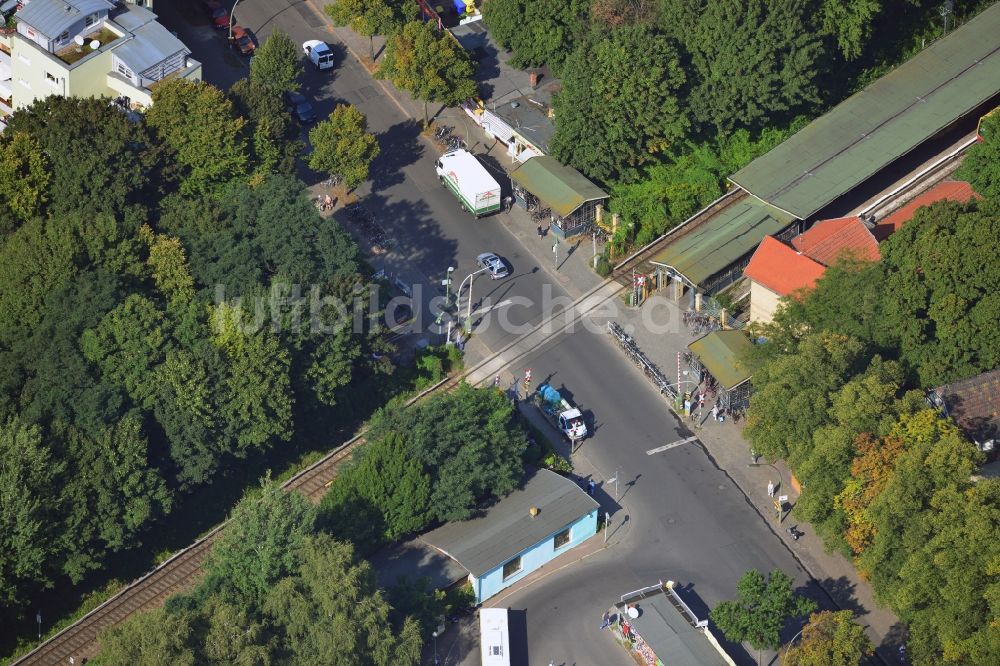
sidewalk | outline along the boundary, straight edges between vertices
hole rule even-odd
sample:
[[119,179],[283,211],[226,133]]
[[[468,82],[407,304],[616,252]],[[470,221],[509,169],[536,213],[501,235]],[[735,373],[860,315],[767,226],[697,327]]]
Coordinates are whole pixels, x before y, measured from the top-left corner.
[[[797,521],[788,515],[778,524],[772,498],[767,495],[768,482],[775,483],[775,496],[788,495],[788,505],[794,506],[799,494],[792,486],[790,472],[782,460],[771,464],[762,459],[754,466],[749,454],[749,444],[742,438],[742,424],[714,421],[708,408],[700,417],[683,421],[701,441],[708,454],[723,471],[731,477],[757,511],[810,574],[840,607],[855,612],[859,622],[867,626],[867,631],[884,663],[899,664],[898,647],[903,628],[893,612],[875,602],[870,585],[861,578],[853,564],[838,553],[826,553],[821,539],[813,533],[808,524],[801,524],[804,535],[796,541],[785,531]],[[621,309],[616,319],[633,337],[640,348],[668,377],[674,378],[677,372],[677,352],[683,352],[694,337],[681,322],[680,309],[664,292],[657,292],[639,309]],[[650,330],[649,321],[668,330]],[[670,408],[665,399],[664,409]]]
[[[538,239],[536,225],[527,212],[515,205],[510,212],[499,214],[506,228],[520,243],[540,268],[546,271],[553,284],[558,284],[573,300],[603,281],[592,269],[593,248],[591,237],[584,235],[559,241],[557,254],[551,251],[555,236],[550,233]],[[487,135],[460,109],[430,103],[427,114],[434,121],[455,127],[458,134],[464,137],[472,152],[485,158],[486,166],[494,171],[503,170],[503,181],[515,166],[502,151],[495,150],[496,141]],[[328,28],[349,54],[371,72],[372,70],[368,39],[358,35],[347,27],[333,27],[317,0],[309,0],[316,12],[324,17]],[[423,119],[423,104],[404,91],[400,91],[389,82],[374,80],[389,100],[405,115],[420,123]],[[436,154],[444,150],[429,137],[421,134],[421,139]],[[385,41],[383,37],[374,37],[375,53],[381,57]]]

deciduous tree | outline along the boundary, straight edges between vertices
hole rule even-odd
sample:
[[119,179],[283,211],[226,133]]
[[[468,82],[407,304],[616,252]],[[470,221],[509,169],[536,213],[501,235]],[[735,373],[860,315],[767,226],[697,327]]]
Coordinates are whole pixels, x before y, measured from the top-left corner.
[[563,64],[578,42],[586,33],[588,28],[586,19],[589,3],[582,0],[542,0],[535,2],[524,0],[491,0],[483,5],[483,20],[489,28],[491,37],[502,46],[513,51],[512,65],[519,68],[546,66],[561,74]]
[[275,29],[255,52],[250,65],[250,83],[264,86],[274,95],[279,97],[286,92],[297,91],[300,86],[298,79],[302,72],[299,49],[287,34],[279,29]]
[[389,623],[391,609],[378,590],[369,564],[364,561],[356,562],[351,546],[324,535],[308,537],[294,554],[301,562],[299,571],[280,580],[269,590],[264,608],[271,621],[280,628],[284,645],[296,664],[324,664],[349,663],[361,666],[416,666],[420,660],[421,640],[419,624],[409,617],[398,628]]
[[4,140],[0,142],[0,204],[6,211],[0,219],[5,219],[8,213],[13,216],[6,228],[0,228],[0,233],[10,232],[17,223],[38,215],[42,210],[49,197],[48,189],[52,178],[50,163],[38,140],[26,132],[5,133]]
[[367,2],[360,0],[336,0],[323,8],[326,13],[337,26],[347,26],[360,35],[369,38],[371,61],[375,63],[375,56],[373,40],[375,35],[391,35],[400,31],[408,20],[417,15],[418,9],[415,3],[408,0],[374,0]]
[[862,626],[856,623],[851,610],[843,611],[824,611],[812,614],[802,631],[801,638],[798,643],[787,648],[781,655],[781,666],[858,666],[864,658],[873,653],[873,647]]
[[710,617],[728,639],[735,642],[748,642],[756,649],[778,649],[781,644],[780,633],[786,622],[790,619],[806,615],[816,608],[815,601],[798,595],[793,591],[791,578],[776,568],[766,578],[756,570],[747,571],[737,583],[737,599],[719,603],[710,612]]
[[247,147],[243,132],[246,120],[235,115],[232,104],[219,89],[203,81],[195,83],[185,79],[173,79],[159,84],[153,92],[153,105],[145,115],[146,121],[165,145],[174,151],[177,162],[185,169],[180,184],[181,192],[190,195],[216,194],[230,181],[245,178],[247,171]]
[[387,42],[386,52],[376,72],[376,77],[390,80],[395,86],[409,92],[417,99],[424,103],[424,127],[428,124],[428,101],[454,106],[476,95],[477,87],[473,79],[474,67],[468,53],[448,34],[437,35],[429,24],[419,21],[413,21],[406,24],[401,32],[390,37]]
[[213,547],[204,565],[211,580],[210,587],[217,586],[225,595],[230,595],[246,608],[260,609],[273,586],[284,577],[294,575],[302,564],[301,549],[313,529],[315,510],[301,494],[284,492],[277,484],[264,481],[260,492],[247,494],[233,510],[222,535]]
[[1000,200],[1000,112],[995,111],[982,121],[979,132],[983,140],[970,148],[963,160],[956,176],[968,181],[979,194],[992,199]]
[[57,481],[64,465],[43,442],[41,430],[38,426],[28,424],[15,417],[0,425],[0,505],[0,602],[11,605],[24,602],[22,595],[27,585],[47,582],[52,566],[50,561],[56,546],[53,536],[56,532],[59,513]]
[[363,114],[351,105],[338,105],[328,119],[319,123],[309,131],[309,138],[313,149],[308,160],[310,168],[342,178],[345,186],[349,192],[368,178],[370,165],[379,154],[380,150],[376,137],[367,131],[367,120]]
[[661,158],[673,144],[685,136],[690,125],[677,95],[686,78],[672,41],[643,27],[628,27],[615,30],[608,37],[581,45],[566,62],[563,79],[563,90],[555,96],[556,132],[551,142],[551,150],[556,157],[598,180],[635,180],[641,167]]

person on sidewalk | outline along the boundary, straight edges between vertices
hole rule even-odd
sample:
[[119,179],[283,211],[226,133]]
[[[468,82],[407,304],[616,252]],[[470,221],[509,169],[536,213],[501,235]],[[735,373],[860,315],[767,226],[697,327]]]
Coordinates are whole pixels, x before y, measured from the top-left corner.
[[602,622],[600,629],[601,630],[608,628],[611,624],[610,615],[609,611],[605,611],[603,615]]
[[719,408],[718,403],[717,403],[712,406],[711,414],[713,421],[714,421],[718,422],[718,418]]
[[774,495],[775,487],[772,481],[769,480],[768,483],[767,488],[767,492],[769,497],[773,497]]
[[592,479],[588,481],[587,491],[588,495],[592,497],[594,496],[596,488],[596,482]]
[[537,234],[540,239],[543,237],[543,233],[541,225],[538,225],[537,228]]

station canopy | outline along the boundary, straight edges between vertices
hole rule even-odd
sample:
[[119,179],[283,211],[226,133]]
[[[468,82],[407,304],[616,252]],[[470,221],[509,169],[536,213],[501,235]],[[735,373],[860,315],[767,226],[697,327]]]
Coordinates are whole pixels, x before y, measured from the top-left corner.
[[690,344],[689,348],[703,366],[719,383],[725,390],[729,391],[746,382],[751,378],[751,374],[745,369],[740,359],[741,355],[753,344],[744,332],[737,330],[712,331]]
[[731,176],[730,180],[757,197],[799,219],[805,219],[985,103],[1000,91],[1000,5],[996,3],[962,26],[942,38],[840,104],[761,157]]
[[529,159],[510,174],[510,179],[543,202],[558,216],[564,218],[570,215],[586,202],[609,198],[607,194],[574,168],[562,164],[550,156],[537,156]]

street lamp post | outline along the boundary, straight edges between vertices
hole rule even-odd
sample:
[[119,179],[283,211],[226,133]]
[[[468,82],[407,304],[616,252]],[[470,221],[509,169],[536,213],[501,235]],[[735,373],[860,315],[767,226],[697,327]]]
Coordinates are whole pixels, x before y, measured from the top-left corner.
[[38,636],[39,642],[41,639],[41,628],[42,618],[41,613],[39,610],[36,614],[36,619],[38,627]]
[[450,303],[450,287],[452,280],[452,275],[455,270],[455,266],[449,266],[446,272],[446,278],[443,282],[446,288],[445,303],[445,307],[448,308]]
[[439,664],[439,658],[437,652],[437,647],[436,642],[438,635],[438,631],[433,631],[432,634],[433,640],[434,662],[435,665]]
[[240,0],[235,0],[231,12],[230,10],[229,27],[229,39],[232,40],[233,32],[233,26],[235,18],[235,10]]
[[[456,305],[464,287],[465,282],[469,280],[469,286],[466,323],[466,331],[471,333],[472,327],[471,315],[472,299],[472,284],[474,276],[487,270],[488,268],[484,267],[469,274],[462,282],[459,289],[456,293]],[[460,315],[460,310],[457,311]]]
[[953,12],[954,6],[953,0],[946,0],[939,9],[939,12],[943,19],[944,23],[944,35],[947,35],[949,24],[948,19]]

